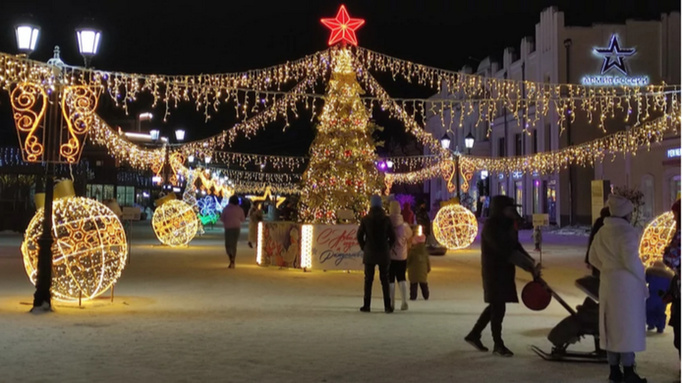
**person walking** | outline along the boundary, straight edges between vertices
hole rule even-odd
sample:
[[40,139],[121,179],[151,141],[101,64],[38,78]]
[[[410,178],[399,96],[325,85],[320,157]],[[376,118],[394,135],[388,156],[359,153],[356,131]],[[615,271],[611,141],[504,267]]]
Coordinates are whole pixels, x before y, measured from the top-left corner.
[[253,243],[257,243],[258,239],[258,227],[259,223],[263,221],[263,213],[262,208],[260,203],[252,203],[248,213],[249,222],[248,245],[251,248],[253,248]]
[[239,205],[239,198],[233,195],[229,198],[229,202],[222,212],[220,218],[224,226],[225,246],[227,255],[229,256],[230,263],[228,268],[235,268],[235,262],[236,258],[237,246],[241,228],[241,223],[245,221],[244,210]]
[[674,346],[678,349],[678,357],[680,353],[680,342],[681,308],[682,303],[680,291],[680,272],[681,250],[680,198],[673,205],[671,210],[675,218],[676,228],[669,244],[665,247],[663,255],[663,263],[674,271],[674,276],[671,282],[669,290],[667,295],[671,301],[671,317],[669,323],[673,328],[674,338]]
[[390,298],[389,278],[390,250],[394,245],[396,238],[390,219],[386,215],[382,205],[382,201],[380,195],[372,195],[370,199],[370,208],[368,214],[362,218],[357,234],[357,240],[363,253],[363,262],[365,266],[364,295],[364,304],[359,310],[363,312],[370,312],[373,279],[377,265],[379,269],[379,278],[381,282],[384,301],[385,313],[392,313],[393,309]]
[[413,211],[412,212],[411,207],[410,203],[407,202],[403,204],[402,213],[401,212],[404,222],[411,226],[414,225],[415,221],[415,215]]
[[389,206],[389,217],[396,237],[395,242],[391,249],[389,273],[389,283],[390,289],[391,307],[395,309],[395,290],[396,278],[398,283],[402,299],[401,310],[403,311],[408,310],[407,295],[406,266],[407,268],[407,256],[410,238],[412,237],[412,231],[409,225],[404,221],[398,201],[392,201]]
[[[644,351],[646,343],[646,314],[645,303],[648,293],[645,278],[645,270],[638,253],[638,235],[630,221],[633,205],[629,200],[621,196],[611,194],[606,202],[611,216],[604,219],[604,224],[595,236],[588,255],[590,264],[600,270],[599,303],[599,323],[600,347],[606,351],[610,369],[609,382],[646,383],[646,379],[640,377],[635,370],[635,352]],[[622,364],[623,370],[619,369]]]
[[493,354],[498,356],[509,357],[513,356],[513,352],[506,347],[502,338],[502,324],[506,309],[506,303],[518,303],[518,298],[515,282],[515,267],[518,266],[533,274],[534,278],[539,276],[539,267],[518,241],[518,232],[514,229],[515,221],[520,218],[516,209],[512,198],[501,195],[492,198],[489,218],[485,221],[481,236],[481,252],[482,274],[484,293],[484,300],[488,305],[470,332],[464,339],[478,350],[484,352],[488,351],[481,341],[481,334],[484,328],[490,323],[494,344]]
[[418,288],[421,288],[422,296],[427,301],[430,295],[427,278],[428,274],[431,270],[429,255],[426,249],[425,236],[418,231],[418,227],[413,229],[413,235],[410,242],[411,245],[407,257],[407,268],[408,278],[410,282],[410,300],[417,300]]
[[534,251],[541,251],[542,238],[542,234],[541,227],[539,226],[535,226],[532,235],[535,247]]

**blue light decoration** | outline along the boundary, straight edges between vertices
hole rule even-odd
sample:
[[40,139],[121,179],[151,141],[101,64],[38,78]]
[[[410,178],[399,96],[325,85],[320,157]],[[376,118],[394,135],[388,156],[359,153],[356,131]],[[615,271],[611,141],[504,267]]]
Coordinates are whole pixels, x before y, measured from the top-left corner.
[[215,224],[218,220],[223,209],[223,207],[217,196],[209,195],[198,200],[197,203],[199,208],[199,212],[198,216],[200,220],[203,225],[211,224]]
[[[620,48],[617,34],[613,34],[610,39],[609,47],[600,47],[594,48],[594,53],[603,58],[600,75],[585,75],[580,82],[584,85],[599,86],[641,86],[648,85],[650,81],[648,76],[630,76],[623,58],[632,56],[636,54],[635,48]],[[607,72],[612,72],[614,69],[621,74],[616,76],[610,75],[606,75]]]
[[674,148],[672,149],[668,149],[667,152],[667,158],[670,158],[681,157],[681,148]]

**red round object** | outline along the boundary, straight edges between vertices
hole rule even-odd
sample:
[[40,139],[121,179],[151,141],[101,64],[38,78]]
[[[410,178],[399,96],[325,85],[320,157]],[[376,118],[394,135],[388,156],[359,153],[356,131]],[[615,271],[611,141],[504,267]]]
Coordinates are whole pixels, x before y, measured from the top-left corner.
[[549,290],[541,283],[534,281],[530,281],[532,282],[527,283],[523,289],[521,294],[522,300],[526,307],[532,310],[537,311],[542,311],[548,306],[551,301],[551,294]]

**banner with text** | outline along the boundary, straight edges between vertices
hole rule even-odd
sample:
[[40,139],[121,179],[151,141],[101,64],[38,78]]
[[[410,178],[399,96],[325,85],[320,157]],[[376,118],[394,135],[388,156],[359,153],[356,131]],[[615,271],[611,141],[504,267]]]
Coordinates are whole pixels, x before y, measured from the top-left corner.
[[362,261],[363,257],[363,253],[356,239],[358,226],[356,225],[313,225],[312,252],[312,268],[320,270],[365,270]]

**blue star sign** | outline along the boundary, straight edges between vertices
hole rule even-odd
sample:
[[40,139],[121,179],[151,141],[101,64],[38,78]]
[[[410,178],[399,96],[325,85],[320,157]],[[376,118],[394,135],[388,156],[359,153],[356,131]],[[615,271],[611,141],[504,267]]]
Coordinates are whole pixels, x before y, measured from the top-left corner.
[[636,50],[633,48],[621,49],[616,35],[615,34],[611,36],[611,38],[609,46],[604,48],[595,48],[595,52],[604,56],[604,61],[601,70],[602,75],[614,68],[620,71],[622,74],[627,76],[627,70],[624,63],[623,58],[631,56],[635,54]]

